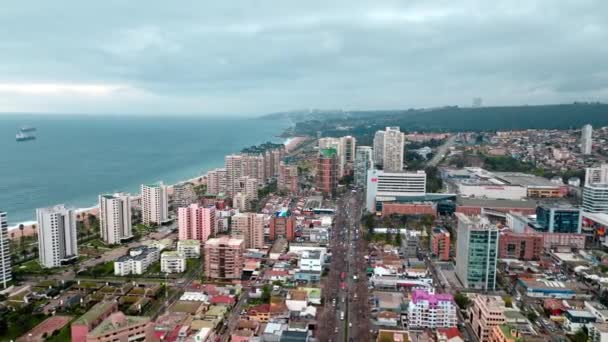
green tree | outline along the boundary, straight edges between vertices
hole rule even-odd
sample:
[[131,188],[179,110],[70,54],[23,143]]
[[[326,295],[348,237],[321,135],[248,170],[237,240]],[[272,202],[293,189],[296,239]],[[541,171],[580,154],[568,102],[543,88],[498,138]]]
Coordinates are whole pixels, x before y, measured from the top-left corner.
[[390,229],[387,229],[385,236],[384,236],[386,244],[391,244],[392,242],[392,235],[390,231]]
[[527,316],[528,320],[529,320],[534,323],[536,321],[538,317],[536,313],[533,311],[529,311],[531,312],[528,312]]
[[400,232],[398,232],[395,237],[395,245],[397,246],[401,246],[402,242],[402,237]]
[[461,309],[467,309],[470,304],[470,299],[465,295],[459,292],[458,292],[454,295],[454,299],[456,303],[459,307]]
[[574,342],[586,342],[588,341],[588,337],[584,330],[583,329],[580,329],[573,335],[572,340]]
[[270,302],[271,294],[271,289],[270,285],[267,284],[262,287],[262,296],[261,298],[264,303],[268,303]]
[[511,308],[512,306],[512,297],[508,296],[504,296],[503,299],[505,303],[505,306]]

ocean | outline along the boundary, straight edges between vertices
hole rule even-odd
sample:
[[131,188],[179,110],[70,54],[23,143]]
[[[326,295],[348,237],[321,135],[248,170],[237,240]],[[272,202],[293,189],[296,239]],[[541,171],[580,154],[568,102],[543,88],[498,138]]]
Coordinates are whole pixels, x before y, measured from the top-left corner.
[[[285,139],[276,137],[290,125],[289,121],[234,118],[215,118],[188,116],[118,116],[1,114],[0,119],[0,211],[6,211],[10,225],[35,219],[35,209],[62,203],[75,207],[94,207],[99,193],[122,191],[137,193],[141,183],[163,181],[168,184],[195,177],[215,167],[222,167],[225,155],[238,152],[244,147],[269,141],[282,143]],[[15,135],[21,126],[32,126],[37,128],[37,140],[16,143]]]

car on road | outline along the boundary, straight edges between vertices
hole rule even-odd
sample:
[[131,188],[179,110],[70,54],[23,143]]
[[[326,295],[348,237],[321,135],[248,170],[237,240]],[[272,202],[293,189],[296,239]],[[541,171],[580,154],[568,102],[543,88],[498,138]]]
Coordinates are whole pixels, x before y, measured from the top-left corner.
[[341,311],[340,316],[340,320],[344,320],[345,319],[345,315],[344,311]]

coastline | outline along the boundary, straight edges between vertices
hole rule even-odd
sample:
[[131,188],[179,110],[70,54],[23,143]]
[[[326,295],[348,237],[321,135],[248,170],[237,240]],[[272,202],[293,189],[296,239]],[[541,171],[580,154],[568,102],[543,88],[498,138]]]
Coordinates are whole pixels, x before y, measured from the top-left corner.
[[[8,227],[9,237],[11,239],[21,237],[21,232],[14,234],[17,229],[18,231],[20,225],[24,225],[23,236],[32,236],[35,232],[34,226],[37,226],[37,221],[23,221]],[[207,170],[203,170],[202,173],[197,176],[179,181],[173,184],[167,185],[169,194],[171,194],[173,186],[176,185],[186,183],[192,183],[195,185],[200,185],[205,183],[205,179],[206,173],[214,168],[221,167],[221,165],[210,168]],[[308,139],[308,137],[300,136],[294,137],[287,137],[283,143],[285,145],[286,153],[289,153],[295,149],[301,144]],[[97,215],[99,208],[97,204],[92,206],[75,208],[77,214],[87,214]]]

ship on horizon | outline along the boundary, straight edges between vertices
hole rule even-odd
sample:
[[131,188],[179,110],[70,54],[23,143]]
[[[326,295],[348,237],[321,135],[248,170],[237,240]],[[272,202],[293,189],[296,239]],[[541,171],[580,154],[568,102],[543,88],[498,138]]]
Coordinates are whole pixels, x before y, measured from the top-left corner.
[[36,137],[34,133],[36,130],[36,128],[27,126],[23,126],[16,135],[16,141],[19,142],[27,141],[36,139]]

